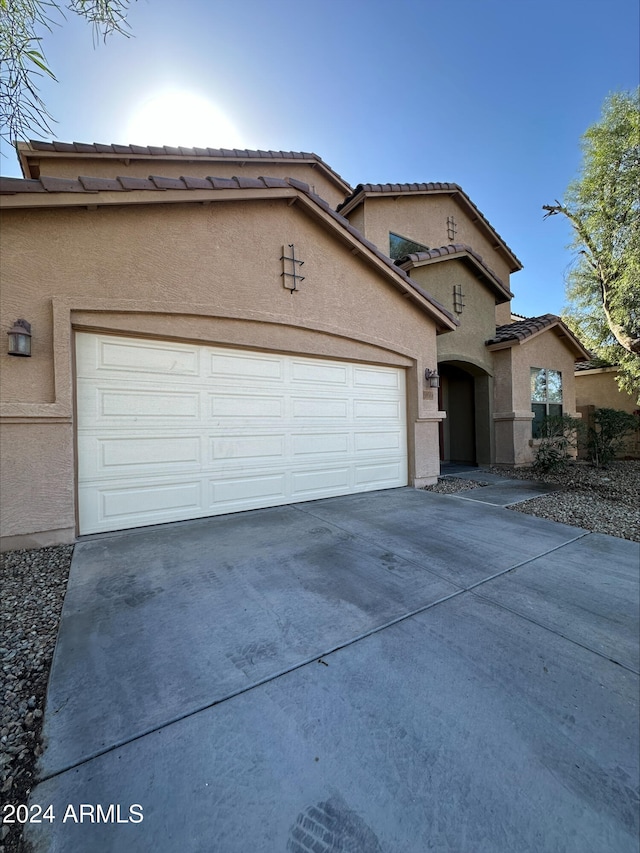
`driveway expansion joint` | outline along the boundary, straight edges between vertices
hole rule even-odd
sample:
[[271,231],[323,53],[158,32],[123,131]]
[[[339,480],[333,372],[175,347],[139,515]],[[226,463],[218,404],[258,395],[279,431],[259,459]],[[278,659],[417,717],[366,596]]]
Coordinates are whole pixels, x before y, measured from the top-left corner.
[[[477,587],[547,555],[591,534],[587,530],[572,539],[494,574],[464,588],[458,588],[455,592],[385,622],[346,641],[305,659],[296,664],[221,697],[182,714],[176,715],[159,724],[128,738],[120,740],[81,759],[39,778],[37,784],[53,779],[67,772],[78,768],[100,757],[192,717],[280,678],[314,663],[321,662],[328,666],[324,659],[336,652],[354,645],[395,625],[399,624],[466,593],[471,593],[507,611],[511,610],[474,592]],[[428,571],[424,566],[403,556],[404,560]],[[295,507],[310,515],[315,515],[299,507]],[[558,634],[543,624],[539,626]],[[515,615],[528,619],[515,611],[511,611]],[[337,525],[333,525],[338,529],[344,529]],[[540,624],[529,618],[528,621]],[[350,534],[362,539],[364,537]],[[434,571],[430,573],[439,577]],[[457,586],[449,580],[450,585]]]

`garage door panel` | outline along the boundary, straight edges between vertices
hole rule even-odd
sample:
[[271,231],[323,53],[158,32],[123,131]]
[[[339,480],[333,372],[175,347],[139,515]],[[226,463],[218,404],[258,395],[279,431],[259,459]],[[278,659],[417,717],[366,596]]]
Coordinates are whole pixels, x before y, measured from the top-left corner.
[[119,421],[131,426],[134,420],[140,418],[150,421],[163,417],[175,422],[179,418],[195,423],[200,418],[201,404],[199,393],[195,392],[173,391],[169,389],[150,389],[139,388],[135,391],[123,390],[120,383],[106,387],[102,384],[98,386],[91,385],[91,380],[79,380],[77,395],[78,424],[81,428],[104,427],[115,425]]
[[120,469],[124,471],[152,466],[157,473],[159,468],[166,469],[187,464],[200,467],[202,463],[200,438],[196,436],[188,437],[162,435],[155,437],[97,439],[97,456],[100,461],[99,470]]
[[372,368],[354,367],[354,386],[372,389],[378,388],[386,390],[393,389],[400,390],[400,386],[402,375],[397,371],[391,371]]
[[327,385],[337,385],[341,387],[346,387],[348,380],[348,370],[347,366],[334,364],[320,363],[316,364],[310,361],[303,361],[293,360],[291,366],[291,378],[293,383],[297,383],[312,384],[315,388],[318,384]]
[[401,451],[404,440],[404,435],[398,431],[381,432],[377,431],[366,432],[358,431],[354,435],[354,446],[356,453],[365,453],[378,450],[395,451]]
[[347,400],[337,400],[330,398],[303,397],[292,400],[292,414],[295,419],[310,419],[314,420],[322,419],[334,421],[339,420],[346,420],[349,413],[349,405]]
[[221,436],[210,436],[210,459],[212,463],[228,460],[259,460],[271,457],[282,457],[286,449],[286,438],[285,434],[275,435]]
[[292,472],[292,496],[299,498],[313,496],[319,493],[326,494],[327,490],[347,492],[351,485],[351,466],[345,466],[337,468],[328,468],[324,467],[319,470],[311,470]]
[[253,385],[257,385],[259,381],[269,380],[274,381],[282,381],[284,377],[284,366],[281,359],[275,357],[243,355],[239,353],[221,354],[212,353],[208,361],[209,367],[209,376],[222,379],[226,378],[239,383],[248,382]]
[[209,507],[214,509],[223,504],[226,510],[231,510],[239,504],[247,504],[254,505],[254,501],[272,498],[285,502],[287,497],[286,482],[286,476],[283,472],[262,476],[253,475],[244,477],[224,478],[209,481],[210,497]]
[[389,462],[385,463],[373,463],[366,465],[357,465],[355,468],[355,485],[360,486],[368,483],[372,488],[377,487],[384,483],[395,483],[401,475],[401,466],[396,462]]
[[401,416],[400,403],[393,400],[371,399],[356,399],[354,403],[354,414],[356,419],[375,419],[376,421],[389,420],[397,423]]
[[407,478],[404,370],[320,359],[77,333],[78,472],[80,533],[89,533],[199,517],[371,489],[406,485]]
[[215,396],[209,395],[209,409],[212,418],[235,418],[243,420],[249,419],[260,420],[266,418],[282,419],[285,412],[285,401],[283,396],[267,396],[237,395],[221,393]]
[[98,375],[115,372],[128,374],[132,373],[165,374],[180,376],[195,376],[199,374],[200,366],[199,350],[195,346],[151,342],[132,339],[111,339],[86,335],[78,344],[78,363],[82,365],[83,372],[78,375]]
[[332,454],[338,454],[343,456],[349,452],[350,442],[350,433],[298,433],[292,435],[292,451],[293,455],[298,457],[323,455]]
[[156,390],[152,391],[140,389],[136,392],[128,392],[103,389],[98,389],[98,399],[97,404],[98,410],[103,420],[115,418],[148,418],[152,419],[163,418],[177,419],[178,418],[191,420],[199,418],[200,410],[200,401],[198,393],[190,393]]
[[78,489],[81,509],[81,521],[88,530],[97,530],[122,529],[158,523],[170,520],[192,518],[198,512],[202,502],[202,490],[200,478],[193,480],[182,480],[175,482],[136,484],[126,482],[117,487],[111,487],[88,483]]
[[83,482],[94,481],[120,481],[124,478],[171,475],[177,472],[194,474],[201,471],[203,462],[202,442],[199,436],[180,436],[162,435],[150,436],[142,433],[137,437],[131,436],[104,438],[98,435],[81,435],[78,439],[78,456],[83,458],[82,475]]

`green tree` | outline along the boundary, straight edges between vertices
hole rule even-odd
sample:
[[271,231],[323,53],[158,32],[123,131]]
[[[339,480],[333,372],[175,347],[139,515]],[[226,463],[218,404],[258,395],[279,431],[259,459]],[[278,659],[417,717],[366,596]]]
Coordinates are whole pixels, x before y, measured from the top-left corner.
[[[50,135],[53,120],[39,94],[38,79],[45,76],[56,79],[45,58],[41,44],[43,32],[50,31],[66,17],[59,0],[0,0],[0,120],[2,139],[12,144],[34,132],[38,135]],[[94,39],[105,39],[114,32],[129,36],[126,18],[130,0],[70,0],[65,9],[84,18],[93,26]]]
[[618,381],[622,389],[633,394],[640,394],[640,91],[633,92],[613,93],[604,103],[601,119],[587,130],[582,139],[583,160],[579,176],[569,185],[562,201],[543,206],[545,217],[561,213],[570,221],[573,231],[572,249],[578,252],[567,278],[567,305],[562,318],[602,362],[619,366]]

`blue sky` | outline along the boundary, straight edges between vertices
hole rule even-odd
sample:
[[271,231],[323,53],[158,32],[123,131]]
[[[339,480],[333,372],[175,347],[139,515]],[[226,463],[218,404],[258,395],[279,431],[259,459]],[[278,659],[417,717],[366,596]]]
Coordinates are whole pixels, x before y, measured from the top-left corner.
[[[130,11],[131,38],[114,37],[94,47],[90,26],[71,16],[50,34],[44,32],[42,46],[59,82],[42,81],[41,93],[55,119],[55,137],[63,141],[244,147],[315,151],[349,182],[449,181],[459,183],[523,262],[525,269],[512,277],[513,310],[528,316],[560,311],[564,302],[564,276],[573,256],[566,248],[571,232],[559,216],[543,222],[541,206],[559,197],[580,166],[580,134],[599,117],[603,100],[612,91],[634,88],[638,83],[640,22],[637,0],[355,0],[140,0]],[[4,175],[20,175],[15,155],[5,149],[0,168]],[[186,113],[176,105],[175,93],[180,92]]]

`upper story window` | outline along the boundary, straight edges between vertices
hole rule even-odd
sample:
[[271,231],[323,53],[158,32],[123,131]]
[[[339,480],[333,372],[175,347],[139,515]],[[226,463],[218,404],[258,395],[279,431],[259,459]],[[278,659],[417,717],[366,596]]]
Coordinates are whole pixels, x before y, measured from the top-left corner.
[[547,415],[551,416],[562,415],[562,376],[560,371],[531,367],[530,373],[532,410],[534,414],[534,419],[532,425],[532,438],[540,437],[542,422]]
[[389,240],[390,250],[389,255],[393,260],[397,260],[409,254],[423,252],[429,250],[427,246],[418,242],[389,231]]

